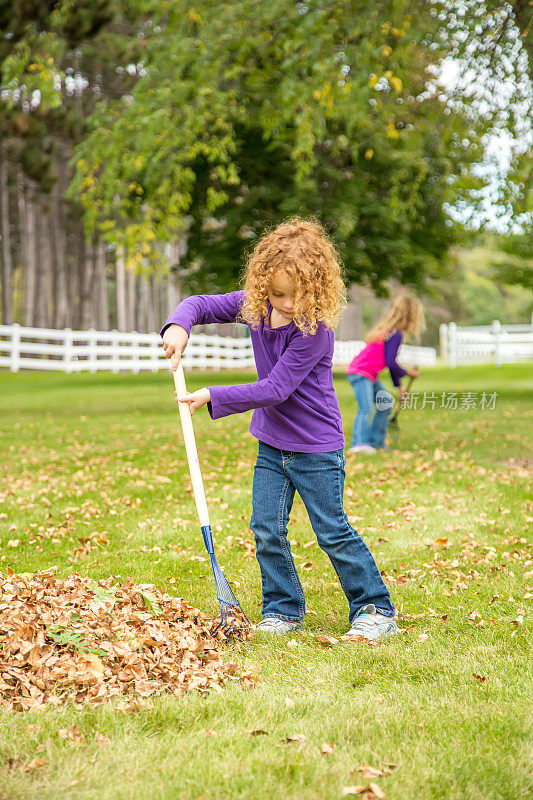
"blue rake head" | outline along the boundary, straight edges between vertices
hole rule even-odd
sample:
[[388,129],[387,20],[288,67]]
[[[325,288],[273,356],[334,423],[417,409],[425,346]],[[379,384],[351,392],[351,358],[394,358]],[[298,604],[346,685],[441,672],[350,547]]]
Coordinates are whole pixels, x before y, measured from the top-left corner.
[[236,597],[231,587],[215,557],[210,526],[202,526],[202,532],[205,544],[210,556],[220,610],[221,620],[214,630],[213,633],[221,629],[227,637],[236,634],[244,629],[252,627]]

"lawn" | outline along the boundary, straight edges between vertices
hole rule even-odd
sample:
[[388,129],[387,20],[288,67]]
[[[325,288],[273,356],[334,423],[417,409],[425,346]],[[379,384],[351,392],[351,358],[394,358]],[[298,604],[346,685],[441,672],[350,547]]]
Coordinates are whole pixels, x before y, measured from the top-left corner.
[[[338,637],[347,629],[347,604],[329,561],[317,546],[301,502],[296,500],[291,516],[290,540],[308,602],[307,630],[288,639],[252,639],[227,656],[243,665],[261,665],[260,681],[254,690],[232,682],[219,694],[157,697],[124,714],[109,703],[97,708],[52,707],[41,713],[0,713],[0,800],[68,798],[138,800],[337,800],[347,786],[375,784],[388,800],[439,798],[463,800],[518,800],[532,791],[528,761],[531,749],[531,662],[527,636],[533,562],[527,551],[528,524],[531,520],[531,368],[526,365],[426,369],[416,385],[419,406],[402,411],[400,449],[347,461],[345,510],[373,551],[398,607],[401,634],[374,648],[340,642],[329,647],[316,640],[319,635]],[[61,578],[74,571],[95,578],[116,576],[154,584],[213,614],[218,610],[211,573],[198,527],[169,375],[1,374],[0,379],[0,430],[3,458],[0,488],[0,570],[31,571],[56,565]],[[193,418],[212,517],[217,555],[251,621],[260,619],[260,576],[249,528],[251,483],[256,443],[247,431],[249,414],[212,422],[204,408]],[[340,373],[335,379],[348,437],[355,404],[348,384]],[[189,388],[253,379],[247,374],[189,375]],[[441,408],[442,393],[457,392],[458,406],[475,403],[476,408]],[[357,770],[366,764],[378,768],[391,763],[390,775],[369,777]],[[78,726],[80,737],[63,738],[60,729]],[[36,755],[46,762],[41,768],[25,771]],[[483,391],[490,406],[480,408]]]

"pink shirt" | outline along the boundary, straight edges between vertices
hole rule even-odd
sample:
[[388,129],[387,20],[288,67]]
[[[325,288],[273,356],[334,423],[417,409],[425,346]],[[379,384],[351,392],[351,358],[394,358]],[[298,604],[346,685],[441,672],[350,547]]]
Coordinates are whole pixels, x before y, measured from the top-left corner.
[[407,373],[396,361],[396,356],[403,337],[401,331],[396,331],[388,337],[368,344],[356,355],[347,368],[346,374],[359,374],[375,383],[381,371],[388,367],[394,385],[398,387],[401,383],[401,377]]

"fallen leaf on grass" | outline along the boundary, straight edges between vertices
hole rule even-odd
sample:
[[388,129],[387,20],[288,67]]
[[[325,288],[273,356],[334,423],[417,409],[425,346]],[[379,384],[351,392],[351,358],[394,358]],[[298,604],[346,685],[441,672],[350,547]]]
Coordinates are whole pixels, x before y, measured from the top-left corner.
[[473,672],[472,677],[477,680],[481,683],[485,683],[487,680],[487,678],[488,677],[479,675],[479,674],[474,673]]
[[362,800],[382,800],[385,798],[386,794],[383,789],[374,782],[370,782],[367,786],[363,785],[347,786],[342,789],[342,796],[345,797],[351,795],[361,795]]
[[244,729],[247,734],[251,737],[266,735],[270,735],[269,734],[266,730],[261,729],[253,730]]
[[292,639],[288,641],[286,645],[289,648],[293,648],[298,646],[298,641],[294,639]]
[[395,765],[383,764],[382,768],[375,768],[370,765],[366,764],[356,769],[356,771],[362,773],[364,777],[378,777],[390,775]]
[[333,754],[334,750],[334,746],[330,743],[323,743],[321,746],[321,754],[324,756],[328,756]]
[[25,772],[29,772],[42,767],[48,764],[48,761],[44,759],[39,757],[34,757],[25,768]]
[[294,708],[296,704],[294,700],[290,698],[285,698],[285,706],[288,708]]
[[280,743],[286,744],[297,743],[302,744],[307,741],[307,737],[303,734],[297,734],[284,738]]
[[100,748],[109,745],[111,740],[110,739],[110,738],[105,735],[101,734],[100,732],[96,731],[95,736],[97,742]]
[[421,633],[418,638],[420,642],[425,642],[427,641],[429,637],[428,634],[424,633]]
[[450,545],[447,538],[438,538],[433,541],[432,546],[436,549],[440,549],[449,547]]
[[334,637],[326,635],[315,635],[314,637],[315,641],[328,646],[332,646],[337,644],[339,640]]
[[61,738],[65,738],[75,742],[81,743],[85,743],[85,738],[83,734],[79,729],[78,725],[74,725],[70,728],[63,728],[59,730],[59,735]]

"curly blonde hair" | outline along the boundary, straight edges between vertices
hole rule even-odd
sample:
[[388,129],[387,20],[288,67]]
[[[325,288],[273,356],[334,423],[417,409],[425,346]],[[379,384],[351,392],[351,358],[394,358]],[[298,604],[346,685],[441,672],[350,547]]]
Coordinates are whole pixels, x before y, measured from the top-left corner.
[[345,289],[339,257],[333,244],[318,221],[298,218],[292,218],[263,235],[248,258],[244,273],[245,298],[241,311],[242,318],[254,328],[259,327],[261,320],[266,321],[268,314],[268,292],[273,273],[283,269],[294,282],[295,286],[293,322],[305,334],[314,334],[320,322],[330,329],[335,329],[345,302]]
[[369,331],[365,338],[366,343],[374,342],[386,338],[393,330],[399,330],[409,336],[418,337],[419,333],[425,328],[425,323],[423,309],[420,301],[406,293],[401,293],[395,297],[385,316]]

